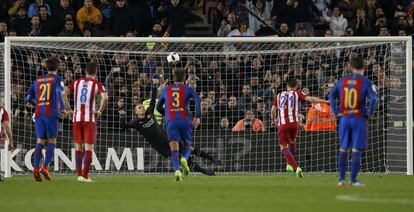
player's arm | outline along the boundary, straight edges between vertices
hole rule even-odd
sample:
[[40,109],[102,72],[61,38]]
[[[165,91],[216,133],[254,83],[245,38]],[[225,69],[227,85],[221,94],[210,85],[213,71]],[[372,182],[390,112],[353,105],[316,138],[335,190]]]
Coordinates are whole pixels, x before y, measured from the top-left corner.
[[8,149],[10,152],[13,148],[13,140],[12,131],[10,126],[8,114],[6,113],[4,113],[3,116],[3,120],[4,120],[2,124],[2,126],[5,131],[9,142]]
[[158,89],[159,79],[153,79],[153,84],[151,90],[151,98],[149,106],[145,112],[145,116],[154,114],[155,104],[157,96]]
[[201,111],[201,100],[200,98],[193,89],[189,88],[190,90],[190,94],[194,100],[195,102],[195,117],[193,121],[193,124],[194,128],[197,128],[200,123]]
[[339,114],[338,113],[338,108],[336,106],[335,101],[338,96],[339,98],[339,93],[337,85],[339,84],[336,85],[332,88],[330,92],[329,99],[330,106],[332,111],[336,118]]
[[165,103],[165,98],[163,94],[159,99],[157,104],[156,109],[160,114],[165,115],[165,108],[163,107]]
[[306,101],[313,103],[330,103],[328,102],[330,101],[326,100],[316,97],[310,96],[306,96],[305,98],[305,102]]
[[100,93],[101,97],[101,100],[99,108],[97,112],[98,116],[100,116],[103,112],[108,102],[109,97],[108,96],[107,92],[102,92]]
[[275,128],[276,124],[276,120],[277,108],[274,104],[271,109],[271,122],[272,126],[274,126]]
[[27,93],[26,100],[29,103],[34,106],[36,106],[36,102],[34,89],[34,85],[35,84],[31,85]]
[[138,120],[136,119],[134,119],[128,122],[126,119],[127,118],[121,118],[120,122],[121,124],[121,128],[123,129],[136,128],[138,125]]
[[371,82],[370,85],[368,89],[369,104],[368,109],[368,116],[371,117],[373,116],[375,111],[377,99],[377,93],[375,87]]

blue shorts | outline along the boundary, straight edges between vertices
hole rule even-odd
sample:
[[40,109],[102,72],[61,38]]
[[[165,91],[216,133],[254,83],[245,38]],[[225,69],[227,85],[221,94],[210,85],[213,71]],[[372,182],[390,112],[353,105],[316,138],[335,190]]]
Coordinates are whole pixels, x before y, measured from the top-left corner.
[[35,125],[36,137],[39,139],[45,139],[52,138],[56,138],[58,134],[58,130],[59,126],[58,119],[57,117],[38,117],[36,118],[35,119]]
[[190,121],[186,120],[180,120],[178,121],[170,121],[167,125],[167,136],[169,141],[183,141],[187,143],[189,143],[191,142],[192,132],[192,126]]
[[339,125],[339,133],[340,147],[343,149],[347,149],[352,148],[364,150],[367,148],[368,136],[368,119],[365,117],[341,117]]

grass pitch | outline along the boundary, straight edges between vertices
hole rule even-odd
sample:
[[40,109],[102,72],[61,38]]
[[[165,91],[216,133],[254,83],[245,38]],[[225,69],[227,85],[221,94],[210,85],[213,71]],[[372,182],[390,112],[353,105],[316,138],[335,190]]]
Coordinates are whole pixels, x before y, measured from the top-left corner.
[[352,187],[336,187],[337,177],[334,175],[307,175],[302,179],[298,179],[294,176],[279,174],[277,175],[256,175],[238,176],[230,175],[209,177],[194,175],[184,179],[183,182],[175,182],[173,175],[155,176],[93,176],[94,183],[78,183],[75,176],[55,176],[54,181],[38,183],[33,180],[31,176],[17,176],[0,183],[0,211],[4,212],[21,211],[42,211],[75,212],[86,211],[90,212],[101,211],[115,212],[138,211],[247,211],[342,211],[350,212],[366,211],[414,211],[414,177],[410,176],[386,175],[361,175],[360,180],[368,185],[364,188]]

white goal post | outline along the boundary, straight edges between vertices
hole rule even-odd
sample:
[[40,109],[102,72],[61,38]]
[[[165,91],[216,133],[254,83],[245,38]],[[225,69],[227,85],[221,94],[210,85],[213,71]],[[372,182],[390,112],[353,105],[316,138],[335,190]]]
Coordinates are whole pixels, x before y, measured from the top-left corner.
[[[164,64],[166,52],[173,51],[188,57],[200,58],[200,63],[205,62],[218,61],[219,65],[225,63],[229,57],[237,56],[237,63],[243,63],[245,73],[257,54],[258,60],[266,61],[275,60],[281,54],[289,52],[284,66],[290,71],[290,66],[300,66],[296,60],[297,55],[309,61],[315,53],[318,57],[331,49],[338,53],[337,59],[345,68],[347,56],[343,56],[343,51],[358,52],[362,47],[364,52],[372,49],[388,56],[377,57],[377,61],[392,60],[401,61],[401,65],[406,76],[398,80],[405,86],[404,90],[390,89],[384,92],[384,108],[378,109],[381,115],[376,121],[376,128],[384,127],[395,118],[392,129],[371,129],[375,132],[369,134],[375,136],[379,143],[370,154],[368,161],[375,161],[381,165],[366,168],[366,172],[404,172],[408,175],[413,175],[413,101],[412,92],[413,88],[412,79],[412,37],[405,37],[271,37],[227,38],[209,37],[156,38],[104,37],[6,37],[4,44],[4,73],[0,73],[4,76],[4,85],[1,85],[0,90],[4,89],[4,107],[12,117],[13,112],[12,101],[12,82],[14,66],[24,70],[26,57],[12,56],[14,54],[20,54],[26,48],[44,55],[49,54],[48,50],[59,51],[67,51],[71,53],[78,51],[85,51],[76,55],[86,55],[85,45],[106,44],[107,49],[100,49],[98,54],[107,54],[112,56],[125,51],[137,58],[143,55],[145,51],[151,52],[151,48],[147,44],[167,44],[168,48],[164,51],[154,53],[154,63]],[[263,146],[256,146],[256,140],[248,144],[254,151],[249,157],[241,158],[228,155],[241,153],[235,150],[226,143],[219,147],[228,148],[220,154],[228,164],[232,164],[233,168],[223,167],[216,170],[224,172],[271,172],[279,170],[280,164],[270,164],[278,150],[273,145]],[[336,164],[332,154],[326,151],[337,151],[334,143],[338,143],[335,133],[327,135],[321,133],[309,135],[309,139],[317,139],[314,144],[304,144],[299,147],[299,163],[304,163],[308,160],[312,161],[307,171],[336,171]],[[7,149],[7,140],[1,153],[1,163],[6,177],[12,177],[11,153]],[[405,128],[406,145],[404,153],[400,152],[402,147],[398,146],[395,155],[392,144],[386,139],[391,139],[395,135],[399,134],[401,128]],[[276,142],[276,132],[270,132],[259,139]],[[15,137],[15,145],[26,142],[28,132],[18,132],[23,134],[17,140]],[[205,132],[196,132],[195,143],[202,138]],[[395,169],[386,160],[393,160],[394,156],[398,162]],[[385,97],[394,95],[393,93],[402,94],[401,98],[397,98],[392,100]],[[394,109],[405,110],[405,114],[392,114]],[[262,69],[272,68],[278,65],[276,61],[271,61],[269,66]],[[115,136],[121,136],[130,132],[117,131]],[[169,166],[161,165],[157,160],[158,166],[162,166],[162,170],[169,169]],[[205,83],[200,79],[198,87],[202,89]],[[255,100],[251,100],[255,105],[260,95],[256,95]],[[103,135],[102,139],[113,139],[108,135]],[[72,133],[65,132],[63,137],[69,137]],[[206,149],[218,149],[215,144]],[[395,105],[391,105],[386,101],[396,101]],[[207,138],[214,138],[213,134],[206,134]],[[205,139],[199,143],[205,144],[210,139]],[[127,47],[136,43],[136,49]],[[108,167],[112,164],[106,155]],[[234,76],[228,75],[226,79],[232,80]],[[402,138],[398,138],[398,144],[403,143]],[[124,152],[117,154],[124,156],[129,154]],[[107,147],[111,147],[112,141],[107,143]],[[118,145],[125,150],[128,146]],[[329,148],[322,147],[318,145],[329,145]],[[315,94],[321,94],[322,87]],[[256,136],[257,134],[251,133],[247,136]],[[317,163],[327,163],[318,167]],[[248,76],[257,76],[257,72]],[[154,168],[155,172],[164,172]],[[257,169],[253,166],[266,167]],[[304,81],[311,80],[305,76]],[[19,60],[23,60],[13,63],[12,60]],[[400,54],[404,54],[406,58],[402,58]],[[168,69],[167,65],[160,68]],[[219,69],[223,71],[228,66]],[[70,147],[64,150],[70,152]],[[399,167],[399,164],[404,164],[404,167]],[[227,99],[232,95],[226,94]],[[108,130],[112,127],[105,125]],[[308,143],[313,142],[304,138]],[[255,162],[248,162],[249,158]],[[370,49],[370,45],[376,47]],[[88,56],[81,58],[86,60]],[[404,105],[398,101],[404,101]],[[138,148],[134,144],[132,148]],[[145,161],[148,155],[144,155]],[[331,157],[328,161],[325,157]],[[191,44],[189,48],[186,44]],[[402,120],[404,115],[406,120]],[[402,154],[406,158],[401,158]],[[72,173],[69,169],[68,173]]]

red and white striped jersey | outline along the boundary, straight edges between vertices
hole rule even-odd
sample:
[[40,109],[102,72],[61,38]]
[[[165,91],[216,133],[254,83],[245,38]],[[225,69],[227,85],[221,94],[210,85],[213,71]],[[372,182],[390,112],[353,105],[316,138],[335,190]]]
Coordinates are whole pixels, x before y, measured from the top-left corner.
[[298,123],[299,121],[298,115],[299,107],[299,100],[304,101],[305,101],[306,95],[299,91],[291,90],[287,90],[289,91],[284,91],[280,93],[276,96],[272,105],[277,107],[277,125],[279,126],[292,123]]
[[3,122],[9,121],[9,116],[6,110],[2,107],[0,107],[0,143],[4,140],[5,136],[5,133],[3,127]]
[[105,92],[105,88],[100,82],[93,78],[85,77],[72,82],[69,87],[70,92],[74,92],[74,107],[73,122],[95,122],[96,102],[95,103],[97,94],[101,94],[101,93]]

